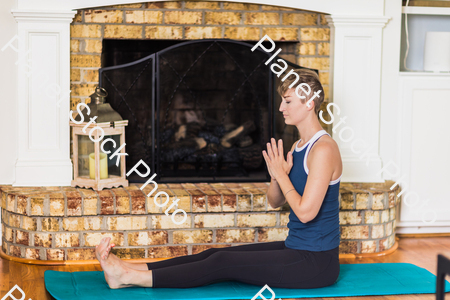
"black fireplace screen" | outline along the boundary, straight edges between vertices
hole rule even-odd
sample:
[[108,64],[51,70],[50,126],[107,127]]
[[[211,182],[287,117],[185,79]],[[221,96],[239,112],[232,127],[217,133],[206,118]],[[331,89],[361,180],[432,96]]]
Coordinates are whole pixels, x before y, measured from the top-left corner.
[[[270,137],[283,138],[286,152],[298,137],[294,133],[286,139],[284,123],[273,116],[278,110],[280,97],[275,92],[275,84],[279,80],[265,63],[271,54],[258,49],[251,52],[252,44],[230,40],[200,40],[179,43],[130,63],[99,69],[100,85],[108,91],[107,101],[125,119],[129,120],[125,135],[127,156],[126,161],[127,171],[142,159],[156,175],[159,182],[181,182],[189,178],[189,182],[240,181],[267,181],[268,175],[262,153]],[[129,177],[130,182],[143,182],[147,178]],[[297,65],[289,64],[293,67],[301,68]]]

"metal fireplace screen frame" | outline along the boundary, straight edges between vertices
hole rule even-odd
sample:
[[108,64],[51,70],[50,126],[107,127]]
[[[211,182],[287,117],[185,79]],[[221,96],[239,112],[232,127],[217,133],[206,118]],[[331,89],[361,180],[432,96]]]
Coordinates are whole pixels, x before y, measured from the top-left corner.
[[[107,90],[109,94],[107,100],[115,110],[120,112],[122,117],[129,120],[127,136],[134,135],[138,145],[127,145],[128,160],[127,171],[141,159],[149,166],[159,182],[177,182],[186,181],[186,176],[192,181],[211,182],[218,178],[222,181],[267,181],[268,175],[264,161],[261,154],[262,164],[259,177],[246,177],[245,170],[241,172],[243,177],[234,177],[231,173],[236,172],[237,164],[229,168],[230,172],[226,173],[227,167],[219,173],[226,159],[220,158],[222,165],[213,153],[211,139],[207,140],[206,153],[197,164],[211,170],[208,176],[202,174],[196,166],[195,172],[176,169],[178,161],[171,162],[165,158],[174,151],[168,139],[177,135],[168,122],[178,122],[177,113],[198,120],[204,123],[202,128],[211,126],[223,136],[225,119],[246,114],[246,105],[253,108],[250,113],[258,112],[255,122],[259,122],[259,132],[253,134],[254,138],[259,135],[254,147],[261,151],[270,137],[282,138],[282,134],[273,132],[276,125],[273,115],[275,99],[280,98],[273,86],[280,81],[270,70],[270,65],[264,64],[271,55],[258,48],[252,53],[250,49],[255,46],[244,42],[225,39],[205,39],[179,43],[130,63],[99,69],[99,85]],[[203,69],[206,74],[202,79],[192,75],[202,59],[215,64]],[[229,99],[225,108],[208,108],[209,102],[206,95],[219,96],[214,105],[222,105],[221,97]],[[211,125],[210,115],[214,114],[213,109],[219,114],[218,110],[223,109],[222,124]],[[262,76],[267,77],[267,87],[253,86],[253,85]],[[246,93],[252,93],[255,103],[244,103]],[[225,89],[227,82],[234,82],[237,87],[234,91]],[[132,181],[143,182],[146,178],[128,178]],[[121,80],[113,79],[116,72],[121,72]],[[289,62],[290,68],[303,68]],[[141,114],[145,111],[151,111],[151,116]],[[248,55],[242,56],[240,52],[248,51]],[[225,60],[232,61],[232,64],[221,63]],[[203,132],[204,140],[208,138],[208,134]],[[285,143],[286,152],[291,148]],[[194,114],[200,108],[201,114]],[[138,90],[141,94],[132,94]],[[172,162],[172,168],[166,168]],[[148,91],[143,95],[141,90]],[[237,153],[231,150],[226,153]],[[230,78],[228,73],[235,75]],[[271,61],[276,62],[277,57]]]

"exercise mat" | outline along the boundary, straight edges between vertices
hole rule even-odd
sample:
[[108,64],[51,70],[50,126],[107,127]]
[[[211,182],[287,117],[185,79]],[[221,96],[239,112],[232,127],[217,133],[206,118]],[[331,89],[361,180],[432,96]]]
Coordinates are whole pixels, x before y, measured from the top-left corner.
[[[49,293],[57,300],[95,300],[102,299],[113,300],[131,299],[135,300],[144,299],[161,300],[182,299],[195,300],[230,299],[252,299],[263,287],[232,281],[221,282],[196,288],[144,288],[138,287],[118,289],[110,289],[105,280],[103,272],[99,271],[73,272],[63,272],[47,270],[45,274],[45,286]],[[271,288],[275,294],[275,299],[284,298],[338,297],[378,295],[415,294],[436,293],[436,276],[427,270],[410,263],[362,263],[360,264],[341,264],[339,277],[333,285],[327,287],[311,289],[297,289]],[[262,292],[264,298],[271,299],[273,294],[267,289]],[[450,292],[450,283],[445,280],[445,292]]]

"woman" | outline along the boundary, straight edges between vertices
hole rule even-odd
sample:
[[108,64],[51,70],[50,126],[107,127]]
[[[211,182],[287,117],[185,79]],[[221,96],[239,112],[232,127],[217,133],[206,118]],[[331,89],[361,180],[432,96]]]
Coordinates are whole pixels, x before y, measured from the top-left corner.
[[[289,235],[285,241],[252,244],[223,248],[213,248],[200,253],[147,264],[134,264],[125,262],[110,253],[110,238],[104,238],[96,248],[96,255],[105,273],[106,280],[111,288],[120,288],[133,286],[150,287],[171,287],[180,288],[200,286],[226,280],[235,280],[254,285],[285,288],[318,288],[333,284],[337,279],[340,271],[339,260],[339,245],[340,241],[338,196],[342,167],[341,158],[337,144],[322,128],[318,119],[319,108],[324,99],[323,88],[316,73],[310,70],[298,69],[299,80],[291,75],[279,86],[278,91],[283,98],[279,109],[283,114],[286,124],[296,126],[302,138],[293,145],[285,161],[281,139],[277,142],[272,138],[263,154],[271,179],[267,195],[269,203],[274,209],[287,203],[290,207]],[[294,88],[290,88],[296,83],[307,83],[311,89],[310,93],[297,95]],[[311,97],[319,90],[319,97]],[[308,99],[315,99],[308,103]]]

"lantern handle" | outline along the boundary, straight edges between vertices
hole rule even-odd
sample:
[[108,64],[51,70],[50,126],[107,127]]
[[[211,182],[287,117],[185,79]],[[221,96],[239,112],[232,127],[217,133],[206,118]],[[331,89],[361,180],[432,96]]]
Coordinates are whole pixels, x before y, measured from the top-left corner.
[[95,94],[100,97],[107,97],[108,95],[107,90],[99,86],[98,85],[95,89]]

